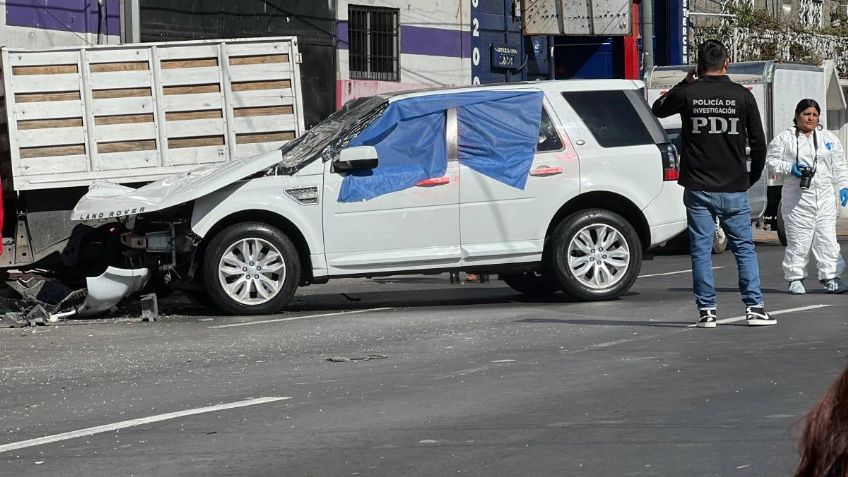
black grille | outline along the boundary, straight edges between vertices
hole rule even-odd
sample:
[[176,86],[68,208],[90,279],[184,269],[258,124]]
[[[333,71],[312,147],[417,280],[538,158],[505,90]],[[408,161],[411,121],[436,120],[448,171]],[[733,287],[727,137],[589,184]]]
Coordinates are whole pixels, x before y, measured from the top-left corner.
[[394,9],[349,6],[349,64],[351,79],[369,79],[387,81],[399,81],[399,34],[398,10]]

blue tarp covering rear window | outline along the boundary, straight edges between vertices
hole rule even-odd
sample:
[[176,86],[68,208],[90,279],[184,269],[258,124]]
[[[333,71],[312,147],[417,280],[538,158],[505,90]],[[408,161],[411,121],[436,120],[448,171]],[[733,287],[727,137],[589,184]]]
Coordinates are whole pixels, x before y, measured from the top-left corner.
[[415,97],[392,102],[384,113],[349,143],[350,146],[369,145],[376,147],[379,157],[379,165],[376,169],[353,171],[344,178],[338,200],[344,202],[365,200],[412,187],[420,181],[444,176],[447,165],[447,148],[445,136],[445,111],[457,107],[458,129],[458,159],[469,168],[512,186],[523,189],[531,166],[538,139],[543,93],[536,91],[475,91]]

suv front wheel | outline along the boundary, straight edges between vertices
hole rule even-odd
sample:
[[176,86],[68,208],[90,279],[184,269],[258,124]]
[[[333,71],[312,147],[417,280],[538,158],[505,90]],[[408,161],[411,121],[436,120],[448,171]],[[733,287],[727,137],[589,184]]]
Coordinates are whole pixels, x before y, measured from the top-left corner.
[[203,270],[204,287],[210,299],[218,308],[227,313],[241,315],[271,314],[280,311],[292,298],[300,279],[301,268],[296,249],[288,237],[277,228],[263,223],[248,222],[233,225],[219,232],[209,244],[204,257]]
[[642,252],[640,240],[636,232],[629,222],[619,215],[605,209],[587,209],[573,214],[562,221],[554,231],[551,242],[552,269],[560,283],[564,292],[580,300],[603,300],[616,298],[627,292],[636,280],[641,266]]

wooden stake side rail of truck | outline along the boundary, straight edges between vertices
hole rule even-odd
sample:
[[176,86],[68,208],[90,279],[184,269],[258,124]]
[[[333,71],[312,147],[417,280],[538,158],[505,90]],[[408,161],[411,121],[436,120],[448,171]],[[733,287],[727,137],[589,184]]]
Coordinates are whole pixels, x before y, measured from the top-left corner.
[[137,212],[116,210],[81,224],[70,220],[72,208],[93,182],[103,179],[122,184],[142,184],[208,164],[239,160],[278,148],[304,132],[297,38],[291,37],[137,44],[31,50],[2,48],[0,103],[0,174],[3,178],[3,245],[0,269],[41,269],[70,272],[78,277],[104,272],[105,259],[120,249],[120,235],[108,223],[117,217]]

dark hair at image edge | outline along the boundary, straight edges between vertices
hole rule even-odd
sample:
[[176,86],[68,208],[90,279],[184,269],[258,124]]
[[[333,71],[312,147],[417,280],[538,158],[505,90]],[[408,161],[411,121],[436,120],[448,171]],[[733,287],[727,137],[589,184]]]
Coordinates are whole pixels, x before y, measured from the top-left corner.
[[804,420],[799,422],[804,428],[799,445],[800,462],[794,477],[848,477],[848,368],[846,368],[807,415]]
[[728,51],[724,44],[716,40],[707,40],[698,46],[698,68],[702,74],[709,71],[720,70],[723,66],[725,61],[729,56]]

